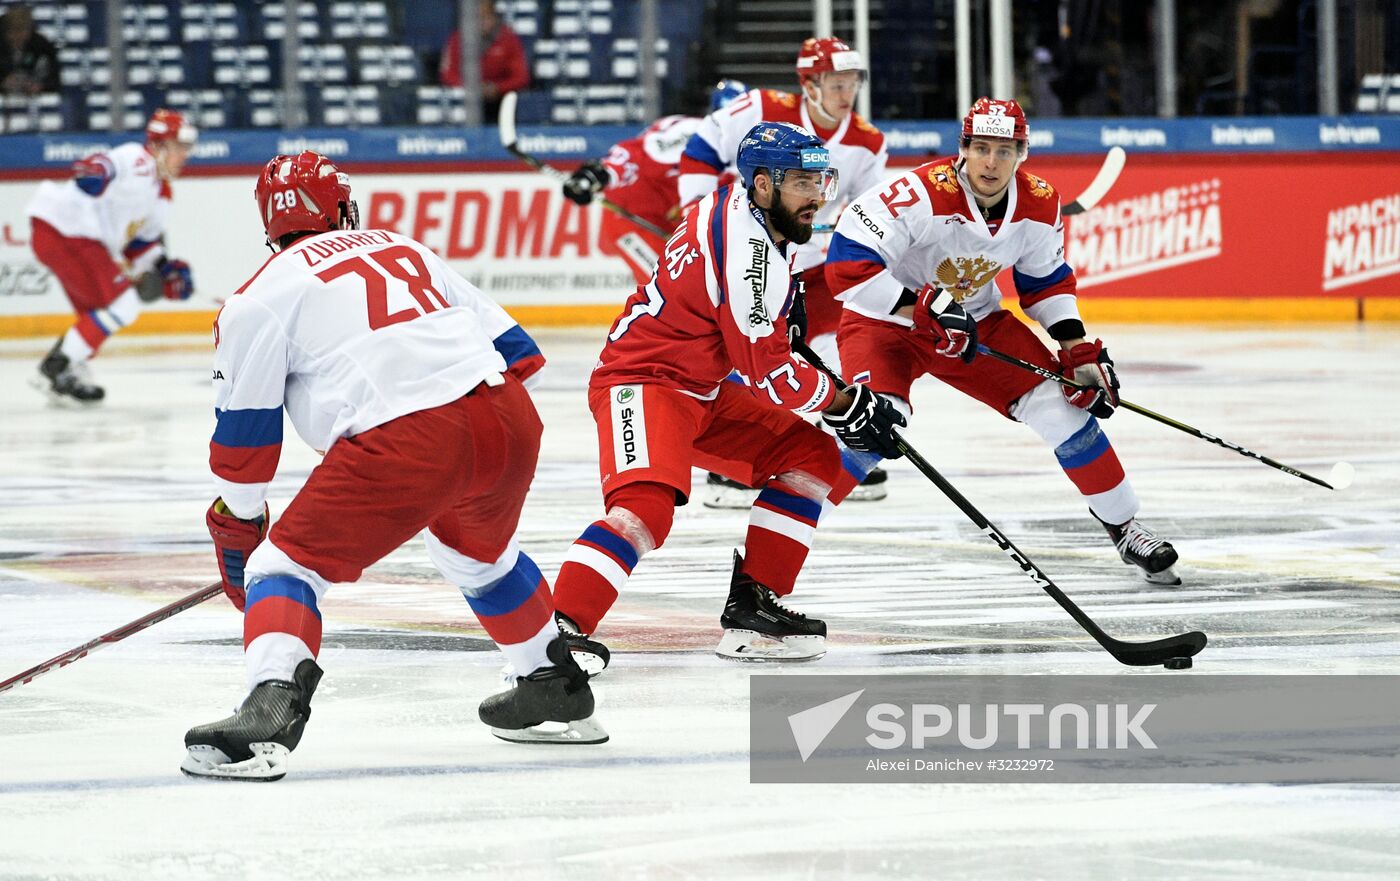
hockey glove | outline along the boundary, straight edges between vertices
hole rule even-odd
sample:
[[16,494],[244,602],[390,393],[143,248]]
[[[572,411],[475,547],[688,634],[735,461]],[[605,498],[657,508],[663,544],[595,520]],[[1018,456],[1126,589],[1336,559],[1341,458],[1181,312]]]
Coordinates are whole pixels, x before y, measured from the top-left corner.
[[609,181],[609,173],[603,165],[595,160],[584,163],[563,183],[563,192],[566,198],[582,206],[589,205],[597,193],[606,187]]
[[188,263],[182,260],[170,260],[162,259],[157,266],[163,285],[164,298],[171,300],[187,300],[194,291],[191,268]]
[[99,153],[74,162],[72,166],[75,184],[86,194],[93,197],[102,196],[116,174],[114,165],[108,157]]
[[1065,396],[1072,405],[1088,411],[1097,418],[1108,418],[1112,416],[1119,402],[1118,390],[1121,386],[1113,363],[1100,339],[1091,343],[1083,342],[1058,353],[1062,375],[1089,388],[1077,389],[1066,386],[1062,387]]
[[238,518],[232,514],[221,499],[214,500],[206,515],[206,523],[215,545],[216,557],[221,574],[223,589],[231,602],[240,611],[244,610],[246,599],[244,573],[248,557],[267,535],[270,512],[265,502],[263,513],[255,518],[248,520]]
[[968,364],[977,356],[978,342],[976,321],[970,317],[950,293],[930,284],[921,289],[917,296],[913,317],[917,329],[931,333],[935,339],[935,351],[942,356],[959,358]]
[[792,300],[786,315],[786,322],[790,346],[794,348],[806,341],[808,320],[805,304],[805,281],[800,274],[792,277]]
[[907,424],[905,417],[884,397],[873,392],[864,384],[853,384],[844,390],[853,399],[849,407],[842,413],[822,412],[822,418],[846,446],[857,452],[872,452],[884,458],[893,459],[901,457],[894,430]]

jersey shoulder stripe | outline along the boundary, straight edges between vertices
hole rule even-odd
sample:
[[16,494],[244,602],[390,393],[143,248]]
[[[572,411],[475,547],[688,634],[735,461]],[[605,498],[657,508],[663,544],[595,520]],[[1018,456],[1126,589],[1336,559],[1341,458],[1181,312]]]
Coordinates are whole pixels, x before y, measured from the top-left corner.
[[956,157],[935,160],[915,169],[911,172],[923,187],[929,198],[931,205],[931,213],[936,216],[959,215],[971,220],[972,216],[967,199],[957,175]]
[[853,113],[850,124],[847,128],[841,142],[848,146],[863,148],[874,154],[878,154],[884,146],[885,136],[872,124],[858,114]]
[[264,263],[247,281],[234,292],[235,295],[244,293],[250,287],[275,259],[287,253],[287,249],[273,253]]
[[776,90],[761,90],[761,120],[771,122],[784,122],[801,126],[800,98],[793,94]]
[[731,188],[725,187],[714,194],[709,224],[710,245],[720,304],[724,304],[728,300],[725,244],[727,237],[727,215],[726,206]]
[[1030,220],[1053,226],[1059,214],[1060,199],[1058,192],[1048,181],[1021,168],[1016,172],[1015,185],[1018,189],[1016,210],[1014,220]]

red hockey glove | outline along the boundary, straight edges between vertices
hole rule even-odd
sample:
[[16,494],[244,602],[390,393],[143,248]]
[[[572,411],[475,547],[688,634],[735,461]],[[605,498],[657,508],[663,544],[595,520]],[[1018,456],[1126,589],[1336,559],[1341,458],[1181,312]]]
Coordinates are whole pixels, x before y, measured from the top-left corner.
[[194,288],[191,269],[188,263],[182,260],[162,260],[157,267],[163,282],[163,292],[166,299],[185,301],[192,295]]
[[250,520],[245,520],[235,517],[220,498],[215,500],[206,514],[206,523],[214,543],[224,591],[235,607],[240,611],[244,610],[246,597],[244,579],[245,566],[249,555],[260,544],[267,534],[270,513],[266,503],[262,514]]
[[968,364],[976,357],[978,344],[976,323],[950,294],[930,283],[920,290],[914,307],[913,320],[917,329],[931,333],[935,338],[935,351],[942,356],[959,358]]
[[1088,411],[1097,418],[1110,418],[1119,402],[1118,390],[1121,386],[1113,363],[1100,339],[1091,343],[1083,342],[1059,353],[1062,375],[1090,388],[1080,390],[1066,386],[1062,387],[1065,396],[1072,405]]

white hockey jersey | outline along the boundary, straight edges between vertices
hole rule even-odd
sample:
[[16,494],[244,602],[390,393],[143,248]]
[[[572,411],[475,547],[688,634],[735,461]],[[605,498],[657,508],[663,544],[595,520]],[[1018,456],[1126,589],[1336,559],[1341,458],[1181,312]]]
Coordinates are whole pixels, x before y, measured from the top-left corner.
[[[680,165],[680,202],[685,205],[713,191],[722,172],[735,163],[740,142],[753,127],[763,121],[792,123],[816,134],[804,100],[799,96],[779,91],[755,89],[705,118],[687,144]],[[824,206],[816,217],[815,224],[835,223],[843,204],[855,195],[875,185],[885,176],[888,157],[883,134],[859,115],[852,113],[825,140],[833,166],[838,172],[838,198]],[[794,256],[793,269],[798,272],[824,262],[827,245],[826,236],[814,236],[812,240],[800,247]]]
[[306,237],[273,256],[222,308],[214,326],[216,419],[210,461],[218,492],[235,516],[248,517],[259,512],[280,456],[284,409],[298,435],[316,450],[327,451],[341,437],[352,436],[409,413],[450,403],[483,382],[498,384],[506,371],[525,381],[538,370],[544,360],[533,340],[493,301],[451,269],[427,247],[397,233],[373,230],[328,232]]
[[44,221],[66,236],[101,241],[119,265],[127,265],[134,277],[148,271],[164,253],[162,242],[170,206],[171,188],[157,175],[156,160],[143,144],[133,142],[118,146],[97,157],[110,163],[112,179],[100,196],[86,193],[72,180],[43,182],[25,210],[28,216]]
[[1049,183],[1021,168],[1009,189],[1004,218],[988,222],[974,200],[956,157],[932,161],[862,193],[844,212],[833,235],[826,267],[827,284],[848,309],[865,316],[907,325],[911,322],[894,315],[905,289],[917,291],[930,282],[950,292],[973,318],[980,319],[1000,308],[1002,294],[995,279],[1002,270],[1010,268],[1020,303],[1027,314],[1047,328],[1058,321],[1078,318],[1075,275],[1064,259],[1064,240],[1059,195]]

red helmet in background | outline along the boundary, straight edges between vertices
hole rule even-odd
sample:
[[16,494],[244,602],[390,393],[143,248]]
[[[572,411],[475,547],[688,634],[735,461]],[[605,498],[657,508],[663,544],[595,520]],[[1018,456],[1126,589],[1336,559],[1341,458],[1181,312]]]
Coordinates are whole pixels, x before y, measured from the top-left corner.
[[[279,155],[270,160],[261,174],[255,188],[255,198],[269,241],[275,242],[289,234],[300,232],[321,232],[344,228],[357,230],[359,223],[358,209],[352,198],[348,174],[341,172],[327,157],[312,151],[305,151],[296,156]],[[342,219],[349,221],[342,227]]]
[[833,37],[817,38],[813,37],[806,39],[800,48],[796,63],[796,69],[800,83],[804,84],[824,73],[847,71],[857,71],[865,78],[867,71],[860,53],[852,49],[842,40]]
[[189,146],[196,142],[198,135],[198,129],[178,111],[166,108],[159,108],[154,111],[148,121],[145,129],[146,141],[148,145],[170,142],[175,142]]
[[963,141],[974,137],[1011,139],[1028,146],[1028,122],[1022,109],[1016,100],[996,100],[981,96],[974,104],[963,119],[962,136]]

